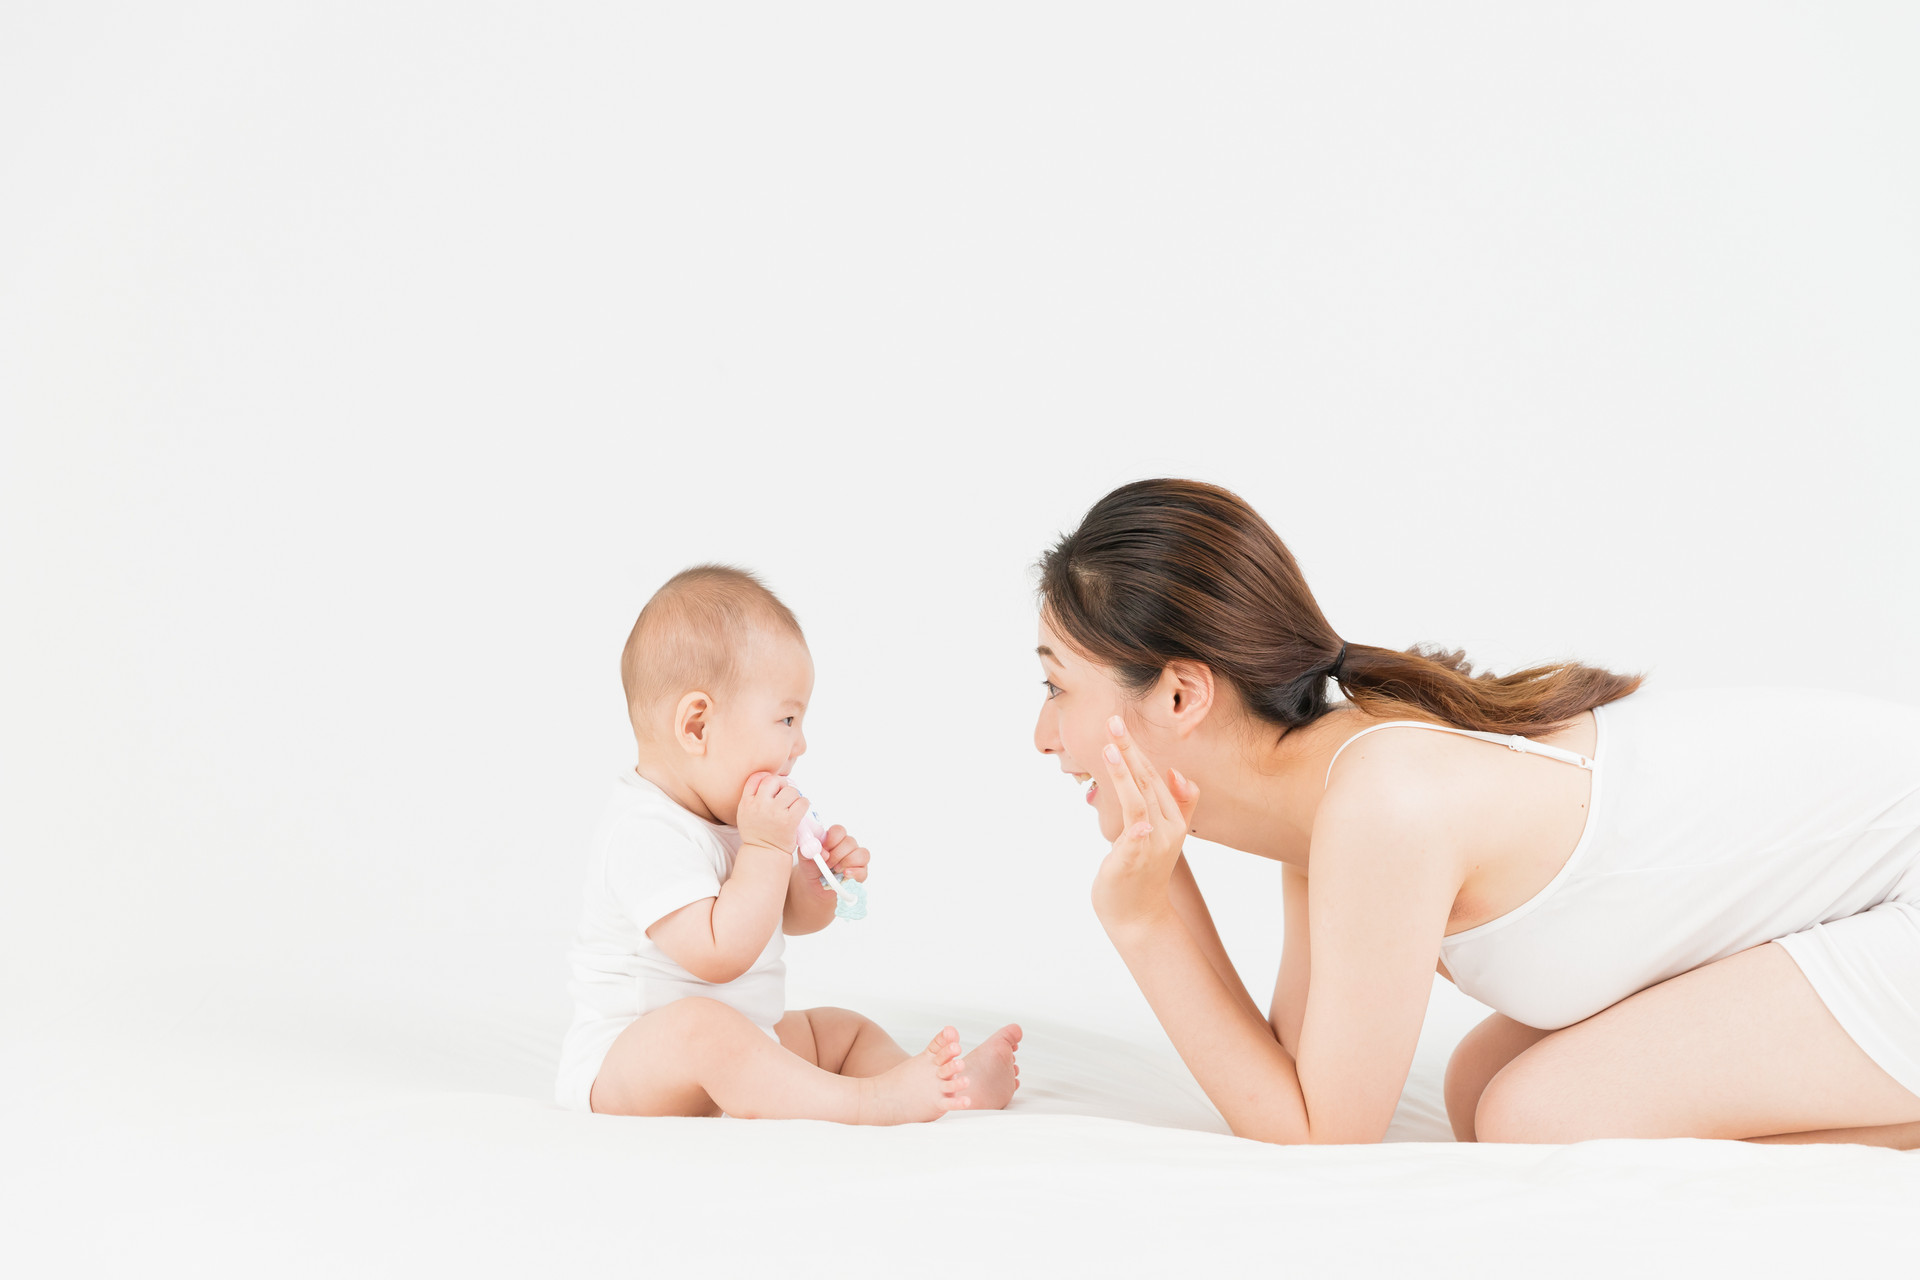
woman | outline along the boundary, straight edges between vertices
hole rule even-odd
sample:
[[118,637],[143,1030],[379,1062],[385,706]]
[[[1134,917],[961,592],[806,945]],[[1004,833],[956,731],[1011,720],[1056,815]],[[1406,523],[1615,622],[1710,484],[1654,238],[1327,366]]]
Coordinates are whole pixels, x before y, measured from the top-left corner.
[[[1447,1070],[1448,1113],[1461,1140],[1563,1142],[1600,1137],[1706,1137],[1920,1146],[1920,712],[1893,704],[1821,692],[1638,691],[1640,679],[1573,664],[1474,676],[1463,656],[1344,643],[1327,624],[1286,548],[1256,512],[1230,492],[1197,482],[1154,479],[1114,490],[1042,559],[1040,648],[1047,686],[1035,744],[1083,782],[1111,847],[1093,885],[1096,913],[1181,1055],[1236,1134],[1277,1142],[1374,1142],[1384,1137],[1415,1051],[1434,969],[1498,1011],[1463,1038]],[[1231,965],[1180,848],[1187,833],[1284,863],[1284,955],[1270,1006],[1263,1015]]]

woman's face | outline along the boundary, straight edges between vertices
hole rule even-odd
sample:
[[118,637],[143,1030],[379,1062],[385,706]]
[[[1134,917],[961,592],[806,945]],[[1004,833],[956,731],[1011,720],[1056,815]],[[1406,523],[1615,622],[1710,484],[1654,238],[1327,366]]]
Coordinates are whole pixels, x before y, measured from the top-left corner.
[[[1103,838],[1117,839],[1122,826],[1119,807],[1108,784],[1108,765],[1102,752],[1109,741],[1108,720],[1118,714],[1134,729],[1135,718],[1127,714],[1133,704],[1109,671],[1076,652],[1041,618],[1038,650],[1045,681],[1045,696],[1036,725],[1035,746],[1043,753],[1057,757],[1061,770],[1087,786],[1086,799],[1096,810]],[[1142,741],[1143,748],[1152,749],[1148,742]]]

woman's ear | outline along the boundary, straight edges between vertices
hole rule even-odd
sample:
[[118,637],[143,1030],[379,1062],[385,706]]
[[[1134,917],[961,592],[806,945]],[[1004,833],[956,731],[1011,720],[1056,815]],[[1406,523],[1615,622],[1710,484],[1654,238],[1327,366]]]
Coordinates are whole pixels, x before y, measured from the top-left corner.
[[1213,708],[1216,694],[1215,681],[1211,670],[1205,664],[1183,661],[1170,664],[1162,674],[1161,710],[1169,716],[1169,726],[1176,737],[1184,737],[1195,731]]
[[703,756],[707,753],[713,704],[709,695],[700,691],[692,691],[683,695],[676,705],[673,724],[675,741],[688,755]]

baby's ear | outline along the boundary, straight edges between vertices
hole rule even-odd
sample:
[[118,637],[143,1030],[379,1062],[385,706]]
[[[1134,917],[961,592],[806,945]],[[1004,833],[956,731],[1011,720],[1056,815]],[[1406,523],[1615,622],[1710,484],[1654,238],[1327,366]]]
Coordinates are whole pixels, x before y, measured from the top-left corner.
[[673,729],[675,742],[689,755],[703,756],[707,753],[713,708],[712,699],[703,691],[692,691],[683,695],[675,707]]

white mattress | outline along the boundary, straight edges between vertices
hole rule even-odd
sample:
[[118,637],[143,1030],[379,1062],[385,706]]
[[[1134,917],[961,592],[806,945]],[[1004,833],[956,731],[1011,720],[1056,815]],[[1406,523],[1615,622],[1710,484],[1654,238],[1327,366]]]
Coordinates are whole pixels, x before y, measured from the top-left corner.
[[[1449,1143],[1437,1093],[1446,1051],[1481,1010],[1440,984],[1414,1073],[1386,1146],[1332,1149],[1272,1148],[1231,1137],[1163,1039],[1027,1019],[1022,1092],[1010,1110],[879,1131],[819,1123],[606,1118],[567,1112],[546,1100],[565,1004],[546,980],[554,938],[477,937],[455,952],[469,980],[463,1000],[431,1003],[389,981],[427,962],[365,938],[266,972],[153,971],[114,978],[129,1017],[108,1027],[82,998],[37,1005],[12,1021],[0,1074],[6,1151],[0,1167],[0,1271],[7,1274],[414,1275],[1085,1274],[1868,1274],[1871,1262],[1913,1257],[1920,1210],[1920,1156],[1855,1147],[1785,1148],[1714,1142],[1597,1142],[1567,1148],[1466,1146]],[[904,1042],[925,1038],[951,1010],[867,1007]],[[967,1012],[957,1020],[969,1042],[1019,1009]]]

